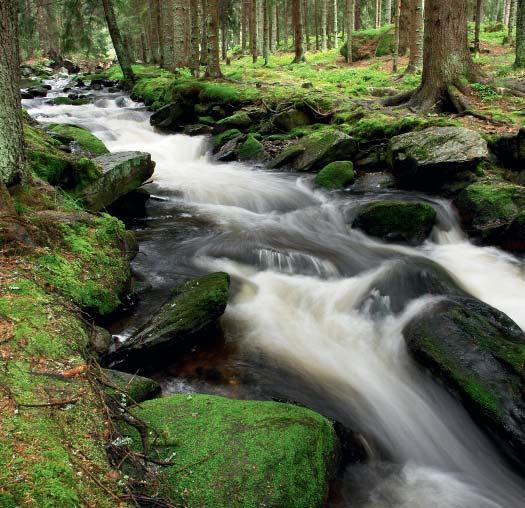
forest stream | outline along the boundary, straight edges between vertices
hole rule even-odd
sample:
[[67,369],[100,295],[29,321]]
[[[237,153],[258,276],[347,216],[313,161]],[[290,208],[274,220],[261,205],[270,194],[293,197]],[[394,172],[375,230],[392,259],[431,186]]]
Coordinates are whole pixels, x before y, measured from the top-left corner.
[[[231,274],[234,295],[223,318],[224,338],[188,354],[152,376],[162,383],[163,393],[204,392],[239,398],[288,400],[305,405],[358,432],[370,458],[365,464],[350,465],[333,489],[329,507],[420,508],[522,508],[525,486],[459,403],[414,364],[407,352],[401,329],[414,316],[444,297],[419,296],[418,279],[401,276],[412,267],[436,263],[449,272],[463,290],[507,314],[525,329],[525,268],[522,261],[495,248],[473,246],[462,232],[450,203],[426,195],[389,190],[380,172],[357,181],[350,191],[327,193],[315,189],[310,175],[274,172],[240,163],[215,163],[206,155],[206,138],[156,132],[149,124],[149,111],[125,95],[97,92],[96,103],[82,106],[52,106],[39,99],[22,101],[32,117],[43,123],[73,123],[91,130],[113,151],[139,150],[151,153],[156,166],[145,215],[128,220],[140,241],[140,251],[132,264],[140,297],[132,313],[112,324],[112,331],[122,342],[140,327],[182,280],[219,269]],[[362,205],[374,200],[393,198],[431,202],[438,211],[438,222],[429,241],[417,248],[379,242],[348,226]],[[67,80],[55,80],[49,97],[61,95]]]

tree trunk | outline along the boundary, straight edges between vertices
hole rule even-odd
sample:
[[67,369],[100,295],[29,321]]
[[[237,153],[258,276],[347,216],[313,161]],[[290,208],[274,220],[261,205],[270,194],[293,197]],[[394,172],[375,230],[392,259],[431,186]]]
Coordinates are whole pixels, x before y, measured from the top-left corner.
[[249,21],[250,43],[250,50],[252,57],[254,65],[257,61],[258,56],[257,47],[257,42],[256,19],[256,9],[255,0],[251,0],[250,4],[249,15]]
[[162,7],[162,22],[163,20],[162,28],[164,45],[163,46],[163,56],[164,54],[163,63],[165,68],[173,73],[177,69],[174,62],[175,58],[174,37],[174,14],[177,0],[164,0]]
[[247,35],[248,25],[248,20],[249,0],[242,0],[241,7],[241,54],[244,55],[246,54],[247,44],[248,39]]
[[375,13],[376,15],[375,28],[380,28],[382,23],[382,1],[380,0],[376,0],[376,8]]
[[155,20],[156,26],[155,24],[157,38],[158,50],[158,62],[161,67],[165,66],[164,65],[164,44],[162,26],[162,12],[161,14],[162,9],[160,0],[155,0]]
[[355,31],[360,31],[362,28],[362,6],[361,4],[362,0],[354,0],[355,2],[355,16],[354,27]]
[[215,78],[222,78],[222,73],[220,67],[219,44],[219,19],[218,0],[207,0],[207,20],[206,24],[207,46],[207,54],[206,77]]
[[123,42],[117,23],[115,14],[111,0],[102,0],[103,5],[108,28],[118,60],[124,76],[124,80],[127,86],[131,86],[135,81],[135,77],[131,65],[131,60],[128,52]]
[[199,4],[199,3],[194,1],[190,1],[191,30],[191,45],[190,66],[193,76],[198,77],[199,75],[199,70],[200,54],[199,50],[200,34]]
[[352,56],[352,41],[354,26],[354,0],[346,0],[346,4],[345,17],[346,23],[347,45],[347,55],[346,59],[347,63],[351,63],[353,59]]
[[18,13],[19,5],[18,0],[1,0],[0,5],[0,149],[0,184],[8,186],[20,181],[25,174],[24,137],[23,133],[20,91],[18,27]]
[[334,42],[334,48],[337,49],[339,45],[338,42],[338,2],[337,0],[333,0],[333,12],[334,10],[333,17],[334,15],[333,20]]
[[311,50],[310,28],[309,16],[308,7],[308,0],[303,0],[303,19],[306,41],[306,47],[308,51]]
[[508,26],[509,22],[510,8],[511,0],[505,0],[504,9],[504,18],[503,23],[504,21],[505,26]]
[[277,9],[277,0],[270,0],[269,4],[270,14],[270,51],[272,54],[276,51],[278,42],[278,36],[279,30],[278,26]]
[[516,32],[516,52],[515,67],[520,68],[525,68],[525,0],[517,0]]
[[327,20],[328,22],[327,15],[327,0],[321,0],[321,50],[326,53],[327,49]]
[[400,15],[400,19],[399,24],[400,28],[400,32],[399,55],[406,55],[410,45],[410,39],[412,32],[413,28],[412,19],[412,6],[415,0],[401,0]]
[[446,2],[439,0],[427,0],[425,11],[425,29],[423,53],[423,68],[422,83],[410,99],[409,104],[412,108],[425,111],[450,107],[450,102],[456,102],[452,92],[454,87],[463,90],[465,81],[477,81],[479,77],[479,71],[474,65],[468,48],[467,13],[467,0],[450,0]]
[[321,0],[314,0],[314,21],[315,41],[315,45],[316,51],[320,51],[320,39],[319,34],[320,36],[319,27],[319,1]]
[[483,13],[483,0],[476,0],[475,26],[475,30],[474,49],[476,55],[479,55],[480,51],[480,34],[481,24]]
[[281,28],[280,30],[281,22],[281,16],[282,12],[280,8],[279,9],[279,4],[277,0],[275,3],[275,16],[276,22],[275,20],[276,36],[276,49],[279,49],[281,46]]
[[394,0],[394,23],[395,27],[394,46],[393,70],[394,74],[398,72],[399,62],[399,54],[400,32],[400,0]]
[[[383,18],[384,20],[384,24],[391,24],[392,20],[392,0],[384,0],[384,14]],[[396,0],[394,0],[395,3]]]
[[409,62],[404,74],[413,73],[420,69],[422,64],[422,57],[423,35],[422,25],[423,17],[423,0],[409,0],[409,17],[410,21],[409,36]]
[[516,0],[510,0],[509,14],[508,23],[508,41],[509,45],[511,45],[513,41],[513,33],[515,21],[516,4]]
[[269,0],[263,0],[263,40],[263,51],[264,65],[267,66],[269,62],[270,42],[269,14]]
[[207,29],[208,11],[207,0],[201,0],[201,14],[202,12],[201,20],[201,51],[200,66],[207,66]]
[[303,30],[302,17],[301,0],[292,0],[292,13],[294,33],[294,43],[295,55],[294,59],[292,63],[300,63],[305,61],[304,53],[303,40]]

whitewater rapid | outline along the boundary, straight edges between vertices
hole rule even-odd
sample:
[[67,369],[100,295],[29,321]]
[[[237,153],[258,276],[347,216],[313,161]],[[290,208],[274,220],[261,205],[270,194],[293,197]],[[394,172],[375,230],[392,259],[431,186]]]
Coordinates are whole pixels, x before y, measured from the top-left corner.
[[[449,203],[426,196],[409,196],[431,201],[436,206],[440,220],[429,241],[419,248],[384,244],[349,228],[348,219],[364,203],[378,195],[327,194],[313,188],[311,177],[269,172],[240,163],[214,164],[206,154],[204,138],[161,134],[149,127],[149,113],[125,96],[104,94],[89,106],[47,106],[41,100],[24,101],[31,115],[43,122],[73,123],[90,129],[113,151],[140,150],[150,152],[157,165],[150,191],[158,198],[163,215],[162,228],[153,231],[141,248],[152,284],[163,285],[182,259],[202,271],[223,270],[231,274],[237,291],[223,319],[226,332],[244,354],[286,372],[324,400],[323,404],[373,438],[383,452],[362,469],[348,470],[349,493],[340,506],[387,508],[517,508],[524,505],[525,489],[458,403],[414,365],[406,351],[402,330],[411,318],[434,304],[437,298],[425,296],[411,302],[400,312],[392,311],[392,301],[374,289],[374,284],[404,261],[429,260],[443,266],[466,292],[505,312],[525,330],[525,273],[523,261],[494,248],[475,246],[464,237]],[[164,235],[181,207],[186,217],[212,224],[203,234],[196,226],[192,236],[177,244]],[[366,492],[359,492],[358,484],[367,483]]]

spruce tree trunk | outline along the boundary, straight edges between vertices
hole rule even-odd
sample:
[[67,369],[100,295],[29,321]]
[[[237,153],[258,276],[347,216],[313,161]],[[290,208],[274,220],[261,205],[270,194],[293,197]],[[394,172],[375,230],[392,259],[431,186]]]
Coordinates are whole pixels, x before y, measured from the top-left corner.
[[174,68],[180,68],[187,67],[188,63],[188,46],[187,35],[188,5],[186,0],[175,0],[175,7],[173,15],[173,36],[172,38],[174,43],[173,54]]
[[[384,0],[384,14],[383,18],[384,20],[384,24],[391,24],[392,20],[392,0]],[[394,0],[395,3],[396,0]]]
[[131,65],[131,59],[128,51],[124,43],[119,30],[112,2],[111,0],[102,0],[106,20],[115,51],[124,76],[124,81],[129,87],[135,82],[135,77]]
[[24,137],[23,133],[20,88],[19,65],[18,16],[19,5],[18,0],[0,0],[0,7],[0,184],[8,186],[19,182],[25,174]]
[[[404,74],[413,73],[420,69],[422,65],[423,29],[422,31],[423,15],[423,0],[407,0],[408,8],[407,18],[409,19],[408,36],[409,62]],[[404,25],[400,20],[400,28]]]
[[400,0],[394,0],[394,23],[395,27],[394,46],[393,70],[394,74],[398,72],[399,62],[399,54],[400,32]]
[[292,0],[292,13],[294,33],[294,45],[295,55],[294,59],[292,63],[300,63],[305,61],[304,53],[303,40],[303,28],[302,17],[301,0]]
[[376,15],[375,28],[380,28],[382,23],[382,1],[380,0],[376,0],[376,9],[375,11]]
[[250,49],[252,57],[252,60],[254,64],[257,62],[258,55],[257,46],[257,41],[256,18],[256,9],[255,0],[251,0],[249,15],[250,44]]
[[276,51],[278,43],[278,39],[279,29],[277,13],[277,0],[270,0],[269,6],[270,10],[270,21],[271,19],[270,28],[270,51],[272,54]]
[[263,2],[263,47],[263,52],[264,64],[267,66],[269,62],[270,44],[270,37],[269,14],[269,0],[262,0]]
[[201,20],[201,53],[200,66],[207,66],[208,51],[207,48],[207,29],[208,11],[207,0],[201,0],[201,14],[202,12]]
[[425,30],[423,52],[423,72],[421,85],[412,97],[409,103],[411,107],[424,111],[443,108],[450,101],[455,102],[455,89],[463,90],[465,81],[470,82],[479,80],[479,71],[474,65],[468,48],[467,15],[467,6],[468,0],[449,0],[445,3],[441,0],[427,0],[425,11]]
[[515,67],[520,68],[525,68],[525,0],[517,0],[516,32],[516,52]]
[[280,30],[281,22],[281,10],[279,6],[278,0],[275,3],[275,15],[276,23],[275,21],[276,35],[276,49],[279,49],[281,46],[281,28]]
[[222,74],[220,66],[219,37],[219,17],[218,0],[207,0],[207,20],[206,24],[207,46],[207,54],[206,77],[213,78],[222,78]]
[[352,41],[354,26],[354,0],[346,0],[346,6],[345,17],[346,23],[347,45],[347,55],[346,59],[347,63],[351,63],[353,60],[352,52],[353,50]]
[[400,15],[400,32],[399,55],[405,55],[409,49],[410,43],[410,37],[413,29],[412,22],[412,6],[415,0],[401,0]]
[[309,14],[308,9],[308,0],[303,0],[303,18],[304,26],[306,41],[306,47],[308,51],[311,49],[310,32]]
[[320,39],[319,34],[320,36],[319,27],[319,1],[321,0],[315,0],[314,3],[314,21],[315,27],[314,25],[315,35],[315,45],[316,51],[320,51]]
[[248,0],[242,0],[241,7],[241,54],[244,55],[246,54],[247,45],[248,39],[247,35],[248,25]]
[[174,14],[177,0],[164,0],[162,4],[162,29],[164,46],[163,44],[163,60],[164,68],[172,72],[176,71],[175,60],[174,35]]
[[361,4],[362,0],[355,0],[355,16],[354,27],[355,31],[360,31],[362,28],[362,6]]
[[516,1],[514,0],[510,0],[509,12],[508,25],[508,42],[510,46],[513,42],[513,34],[515,22],[516,5]]
[[509,22],[510,8],[511,0],[505,0],[504,9],[504,19],[503,21],[505,26],[508,26]]
[[337,0],[333,0],[333,12],[334,10],[333,16],[334,14],[333,20],[334,42],[334,48],[337,49],[339,45],[338,42],[338,4]]
[[154,7],[155,14],[156,32],[158,43],[158,62],[161,67],[165,66],[164,65],[164,45],[162,25],[162,13],[161,0],[155,0],[155,9]]
[[199,3],[191,1],[190,4],[191,28],[191,45],[190,68],[192,72],[193,76],[198,77],[199,73],[200,51],[199,52],[200,31]]
[[475,23],[475,29],[474,48],[475,54],[479,56],[480,50],[480,34],[481,24],[483,13],[483,0],[476,0]]
[[327,24],[328,20],[327,15],[327,0],[321,0],[321,50],[326,53],[327,49]]

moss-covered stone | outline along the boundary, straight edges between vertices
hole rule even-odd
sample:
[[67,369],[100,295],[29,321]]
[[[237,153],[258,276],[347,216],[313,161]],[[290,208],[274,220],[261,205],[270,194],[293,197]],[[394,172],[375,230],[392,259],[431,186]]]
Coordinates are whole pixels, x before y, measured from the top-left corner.
[[218,125],[225,127],[229,129],[242,129],[240,130],[247,129],[253,123],[249,116],[246,112],[242,111],[218,121],[217,124]]
[[316,175],[315,182],[318,186],[330,189],[342,188],[350,184],[354,181],[355,175],[352,162],[348,161],[335,161],[326,166]]
[[55,105],[64,105],[77,106],[89,104],[93,101],[88,97],[81,97],[76,99],[72,99],[67,97],[56,97],[45,102],[48,104]]
[[259,160],[257,161],[265,160],[267,156],[265,149],[261,142],[257,140],[253,134],[249,134],[246,140],[241,145],[239,149],[239,158],[244,161],[251,160]]
[[240,130],[236,129],[230,129],[212,138],[212,143],[213,149],[216,153],[224,144],[241,135]]
[[309,125],[312,123],[311,118],[307,114],[302,111],[298,110],[294,108],[276,114],[273,118],[273,123],[276,128],[283,131],[288,132],[294,129]]
[[146,359],[162,362],[169,358],[171,353],[193,347],[201,338],[202,333],[212,327],[224,312],[228,301],[230,280],[228,274],[221,272],[217,272],[191,280],[175,289],[168,301],[164,304],[148,323],[113,354],[109,355],[106,361],[110,364],[117,364],[119,369],[128,370],[144,366]]
[[379,201],[370,203],[360,210],[353,223],[353,227],[363,230],[367,234],[386,241],[407,243],[411,245],[416,245],[421,243],[427,238],[436,222],[437,214],[434,208],[426,203],[407,201]]
[[106,386],[108,394],[118,397],[122,399],[122,394],[124,394],[126,404],[133,404],[142,402],[156,397],[161,391],[160,385],[154,380],[145,377],[109,369],[102,369],[102,373],[106,378],[107,386]]
[[109,153],[109,151],[102,141],[86,129],[78,126],[67,124],[50,124],[49,129],[51,135],[63,143],[68,144],[74,143],[76,147],[89,156],[95,157]]
[[[337,440],[332,424],[323,417],[305,408],[274,402],[234,400],[214,396],[182,394],[146,402],[132,411],[149,424],[164,438],[152,443],[152,452],[160,459],[174,457],[174,465],[162,469],[159,474],[159,493],[173,502],[192,508],[210,507],[217,508],[257,508],[263,506],[286,508],[321,508],[327,499],[329,475],[334,470]],[[133,437],[136,448],[140,450],[140,439],[136,431],[125,427],[124,432]]]
[[471,234],[480,237],[484,242],[498,245],[508,250],[525,251],[525,187],[502,180],[499,178],[489,177],[483,179],[468,186],[456,197],[455,203],[460,212],[463,222]]
[[[372,29],[355,32],[352,38],[352,59],[355,61],[393,54],[395,46],[394,30],[390,24],[386,26],[378,29]],[[347,41],[340,47],[340,53],[345,59],[347,54]]]
[[525,403],[522,395],[525,388],[523,373],[525,362],[525,333],[504,314],[487,305],[467,297],[454,297],[434,305],[428,312],[413,319],[404,330],[409,350],[416,360],[431,370],[438,380],[444,382],[461,397],[467,408],[472,412],[475,421],[489,428],[502,447],[521,467],[525,467]]

